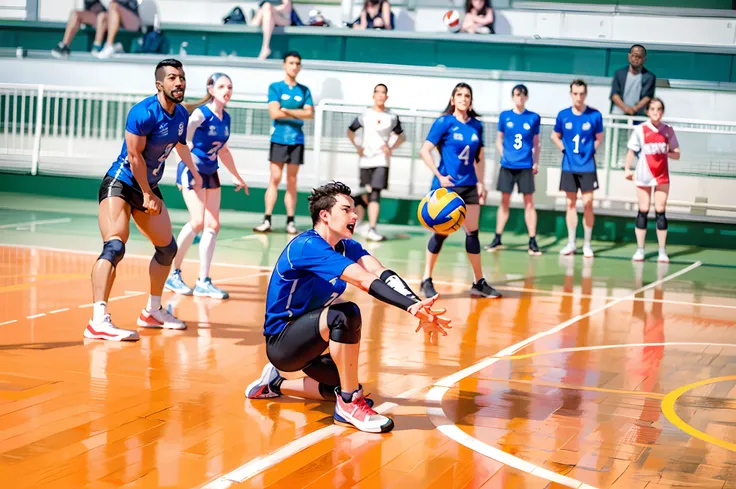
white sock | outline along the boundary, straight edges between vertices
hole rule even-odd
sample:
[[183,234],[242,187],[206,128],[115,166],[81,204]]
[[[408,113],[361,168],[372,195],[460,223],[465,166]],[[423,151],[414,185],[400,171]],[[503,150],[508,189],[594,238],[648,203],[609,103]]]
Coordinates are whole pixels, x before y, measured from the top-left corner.
[[189,248],[192,244],[197,233],[194,232],[189,222],[187,222],[181,230],[178,236],[177,241],[178,250],[175,258],[174,265],[174,269],[181,269],[181,265]]
[[568,244],[569,244],[573,247],[577,246],[576,245],[576,228],[568,228]]
[[101,322],[104,318],[107,313],[106,306],[106,301],[98,301],[93,304],[93,322]]
[[207,228],[202,232],[202,236],[199,244],[200,268],[199,279],[203,280],[209,276],[210,268],[213,257],[216,242],[217,232],[211,228]]
[[659,254],[666,254],[666,252],[665,248],[659,248]]
[[591,247],[592,229],[584,226],[584,246],[587,247]]
[[161,306],[161,296],[157,296],[149,295],[148,303],[147,306],[147,310],[149,311],[158,310]]

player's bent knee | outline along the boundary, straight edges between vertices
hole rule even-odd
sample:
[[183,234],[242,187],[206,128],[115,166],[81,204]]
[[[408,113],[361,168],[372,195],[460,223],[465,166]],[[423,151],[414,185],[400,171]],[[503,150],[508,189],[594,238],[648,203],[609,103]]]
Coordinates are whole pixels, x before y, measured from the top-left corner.
[[480,231],[476,230],[466,234],[466,252],[470,254],[479,254],[481,250],[480,241],[478,235]]
[[170,266],[173,261],[178,249],[176,241],[173,237],[171,241],[168,245],[161,247],[157,246],[155,247],[154,260],[161,265],[166,266]]
[[118,239],[112,239],[103,243],[103,250],[101,254],[98,259],[106,260],[112,263],[113,267],[116,267],[119,262],[123,259],[125,252],[125,245],[122,240]]
[[359,308],[354,302],[346,302],[331,306],[328,310],[328,314],[327,321],[330,332],[329,336],[331,341],[346,344],[356,344],[360,342],[361,336],[362,320]]
[[648,216],[648,212],[643,211],[639,210],[636,219],[636,228],[639,229],[645,229],[647,228]]
[[372,202],[379,203],[380,201],[380,190],[372,190],[369,195],[368,199],[370,203],[374,203]]
[[667,230],[668,228],[668,222],[666,217],[665,212],[655,212],[656,224],[657,229],[660,230]]
[[447,236],[435,233],[434,233],[429,240],[427,247],[428,251],[433,254],[438,254],[441,250],[444,242],[447,238]]

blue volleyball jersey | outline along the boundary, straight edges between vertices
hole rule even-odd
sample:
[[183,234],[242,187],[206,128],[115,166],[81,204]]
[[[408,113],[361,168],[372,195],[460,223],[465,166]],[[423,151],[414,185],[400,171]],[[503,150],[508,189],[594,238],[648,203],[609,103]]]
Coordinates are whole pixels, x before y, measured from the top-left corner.
[[597,135],[603,132],[602,114],[597,110],[587,106],[585,110],[581,115],[576,115],[570,107],[559,112],[553,131],[562,134],[562,142],[565,149],[562,160],[562,172],[591,173],[596,171],[594,143]]
[[[268,102],[278,102],[281,108],[288,109],[302,109],[306,106],[314,106],[310,90],[306,86],[299,84],[291,86],[284,81],[272,83],[269,87],[268,96]],[[271,142],[284,145],[304,144],[304,136],[303,129],[304,121],[300,119],[284,119],[273,120],[273,125],[271,137]]]
[[[476,185],[478,181],[475,171],[475,165],[480,149],[483,145],[483,127],[481,122],[475,118],[471,118],[465,123],[458,121],[453,114],[440,116],[433,124],[426,139],[437,147],[440,153],[439,172],[443,175],[453,177],[453,186],[469,186]],[[432,185],[432,189],[441,188],[439,181],[435,176]]]
[[[176,105],[174,114],[170,115],[163,108],[158,100],[157,95],[153,95],[136,104],[128,113],[125,131],[138,136],[146,137],[146,144],[142,153],[147,169],[147,180],[151,187],[156,186],[163,176],[164,165],[167,157],[177,143],[186,144],[186,131],[189,115],[186,109],[180,105]],[[128,153],[127,142],[124,140],[120,154],[106,174],[136,188],[140,187],[135,180],[128,159]]]
[[223,112],[223,118],[221,121],[212,111],[208,106],[203,105],[196,110],[192,117],[198,117],[195,112],[200,110],[204,119],[201,125],[195,130],[191,141],[193,146],[191,152],[199,173],[207,175],[212,175],[219,169],[218,156],[220,148],[226,144],[230,135],[230,116],[227,112]]
[[498,122],[498,132],[503,133],[503,155],[500,163],[502,167],[513,169],[524,169],[533,167],[533,149],[535,136],[540,134],[541,119],[538,114],[527,110],[520,114],[508,109],[500,114]]
[[344,239],[333,249],[316,231],[312,229],[299,235],[289,243],[278,259],[272,273],[267,291],[264,335],[272,335],[280,333],[288,323],[309,312],[329,305],[345,291],[347,283],[339,278],[347,267],[369,253],[360,244],[352,239]]

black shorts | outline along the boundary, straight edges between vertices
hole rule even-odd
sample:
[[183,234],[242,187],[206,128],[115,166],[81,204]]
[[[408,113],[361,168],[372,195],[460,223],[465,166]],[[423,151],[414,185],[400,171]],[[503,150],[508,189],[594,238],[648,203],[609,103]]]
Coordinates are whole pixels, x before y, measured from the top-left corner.
[[464,186],[448,187],[448,190],[452,191],[458,194],[464,201],[466,205],[479,204],[479,197],[476,184],[471,186]]
[[388,184],[389,168],[385,167],[377,167],[373,168],[364,168],[360,169],[360,186],[365,187],[370,186],[372,190],[383,190],[388,188]]
[[270,144],[269,157],[269,161],[275,163],[281,163],[301,165],[304,163],[304,144],[287,145],[271,142]]
[[[131,206],[131,208],[145,213],[147,209],[143,205],[143,196],[142,191],[120,180],[114,178],[106,174],[101,183],[98,194],[98,204],[108,197],[120,197]],[[153,193],[163,201],[163,197],[159,188],[157,185],[151,188]]]
[[561,175],[560,184],[560,190],[566,192],[576,192],[579,190],[582,192],[590,192],[598,189],[599,187],[597,177],[597,172],[583,173],[576,173],[563,171]]
[[500,169],[497,184],[497,190],[503,193],[512,193],[515,186],[518,188],[518,192],[522,194],[533,194],[535,190],[534,174],[532,168],[516,169],[510,169],[502,166]]
[[288,324],[280,333],[266,337],[266,352],[269,362],[279,370],[285,372],[292,372],[303,371],[310,377],[326,385],[335,386],[340,385],[338,369],[329,355],[324,353],[330,344],[321,337],[319,329],[320,315],[329,307],[324,307],[304,314]]

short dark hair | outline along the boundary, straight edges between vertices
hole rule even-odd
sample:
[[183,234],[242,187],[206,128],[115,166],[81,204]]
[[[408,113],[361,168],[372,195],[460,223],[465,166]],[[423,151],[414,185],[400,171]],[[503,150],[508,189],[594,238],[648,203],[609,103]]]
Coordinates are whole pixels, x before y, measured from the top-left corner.
[[378,83],[374,88],[374,93],[378,87],[383,87],[385,89],[386,93],[388,93],[388,89],[387,85],[386,85],[382,83]]
[[643,45],[639,44],[636,44],[632,45],[629,51],[630,54],[635,48],[639,48],[643,50],[645,56],[647,55],[647,51],[645,47]]
[[163,77],[162,73],[163,73],[165,67],[172,67],[178,69],[183,69],[183,64],[179,60],[171,58],[165,59],[159,62],[156,67],[155,71],[155,75],[156,81],[163,81]]
[[290,57],[294,57],[298,58],[301,62],[302,58],[298,51],[289,51],[284,54],[283,59],[284,63]]
[[319,222],[321,210],[325,210],[329,211],[336,204],[336,195],[344,195],[351,198],[351,188],[339,181],[332,181],[313,189],[311,194],[308,198],[309,204],[309,209],[313,224],[315,225]]
[[662,99],[658,98],[659,97],[655,97],[651,99],[650,100],[647,105],[646,110],[648,111],[652,103],[658,102],[661,104],[663,114],[665,111],[665,105]]
[[518,84],[512,88],[512,97],[514,96],[516,91],[519,90],[520,93],[525,96],[528,96],[528,88],[523,84]]
[[570,91],[572,91],[573,86],[581,86],[585,88],[585,92],[587,93],[587,85],[585,81],[581,79],[575,79],[571,82],[570,87]]

